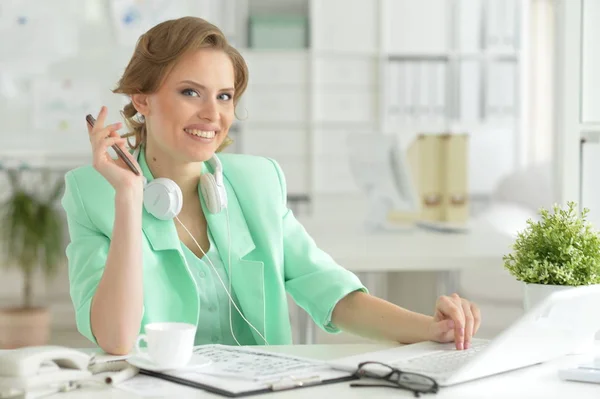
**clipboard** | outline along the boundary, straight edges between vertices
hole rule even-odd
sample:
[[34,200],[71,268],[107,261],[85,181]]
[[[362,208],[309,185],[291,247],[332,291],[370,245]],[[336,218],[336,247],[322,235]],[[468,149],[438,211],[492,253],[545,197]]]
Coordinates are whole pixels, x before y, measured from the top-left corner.
[[[226,397],[243,397],[255,395],[343,382],[357,379],[350,372],[332,369],[325,362],[263,350],[244,347],[231,347],[218,344],[213,345],[205,345],[195,348],[195,354],[214,359],[214,364],[194,370],[160,372],[152,370],[140,369],[139,373],[145,375],[166,380],[171,382],[206,391]],[[273,377],[267,375],[255,380],[250,373],[241,372],[236,374],[236,367],[242,367],[247,368],[249,360],[257,367],[273,368]],[[294,370],[284,374],[279,372],[274,367],[289,368]],[[221,364],[225,364],[225,371],[219,368]],[[235,364],[236,358],[241,360],[239,364]],[[232,362],[228,356],[235,359]],[[227,367],[228,362],[233,364]]]

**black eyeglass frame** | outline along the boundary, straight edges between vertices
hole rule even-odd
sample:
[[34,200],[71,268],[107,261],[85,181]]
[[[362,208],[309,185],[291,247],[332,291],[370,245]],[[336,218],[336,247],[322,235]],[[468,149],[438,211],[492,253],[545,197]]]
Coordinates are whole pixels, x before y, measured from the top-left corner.
[[[358,379],[366,377],[386,381],[395,385],[385,384],[363,384],[353,383],[349,385],[352,387],[382,387],[404,389],[413,392],[415,397],[420,397],[420,394],[437,393],[439,390],[439,386],[436,380],[428,376],[411,372],[405,372],[399,369],[384,363],[373,361],[360,362],[357,369],[353,374],[354,377]],[[427,380],[431,382],[431,388],[421,390],[402,383],[400,379],[402,375],[407,376],[414,376],[417,378]],[[382,376],[364,370],[363,367],[369,364],[376,364],[390,369],[389,373]]]

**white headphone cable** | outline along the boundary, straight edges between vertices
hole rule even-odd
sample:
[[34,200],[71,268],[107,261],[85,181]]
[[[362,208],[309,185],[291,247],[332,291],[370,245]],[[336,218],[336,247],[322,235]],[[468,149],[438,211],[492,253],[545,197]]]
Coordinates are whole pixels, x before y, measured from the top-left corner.
[[237,311],[246,323],[264,340],[266,345],[269,345],[265,337],[247,320],[233,300],[233,299],[230,293],[232,276],[231,273],[231,239],[229,221],[229,217],[227,208],[226,207],[227,219],[228,241],[228,260],[229,280],[230,290],[227,290],[224,283],[221,278],[215,267],[210,259],[184,224],[180,220],[176,215],[175,218],[187,232],[210,264],[226,292],[230,301],[229,306],[230,311],[229,312],[230,330],[234,339],[239,346],[242,346],[238,341],[233,332],[232,326],[231,305],[233,302],[233,305]]

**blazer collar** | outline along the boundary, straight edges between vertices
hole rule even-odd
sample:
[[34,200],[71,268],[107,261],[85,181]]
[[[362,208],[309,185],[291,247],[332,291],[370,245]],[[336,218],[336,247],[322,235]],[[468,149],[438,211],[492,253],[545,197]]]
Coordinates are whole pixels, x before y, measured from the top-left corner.
[[[224,257],[228,255],[229,245],[231,245],[231,253],[232,259],[240,259],[256,248],[250,232],[242,208],[235,191],[224,172],[224,182],[226,189],[228,201],[228,209],[216,214],[209,213],[199,185],[198,190],[202,206],[209,228],[220,254]],[[163,221],[156,218],[143,209],[142,228],[152,247],[156,251],[176,249],[181,252],[181,245],[175,225],[176,220]],[[143,174],[149,183],[154,179],[146,161],[144,148],[139,153],[138,162]],[[212,168],[203,162],[202,173],[212,173]]]
[[[264,266],[262,261],[242,259],[256,248],[250,232],[244,214],[244,209],[228,177],[224,171],[224,182],[226,189],[228,201],[227,209],[215,215],[209,212],[199,186],[200,201],[215,245],[224,264],[226,272],[239,301],[243,313],[250,322],[266,336],[265,325]],[[154,251],[171,250],[176,250],[182,259],[185,259],[175,225],[176,220],[162,221],[152,216],[144,208],[142,222],[142,228]],[[153,178],[145,159],[145,152],[141,149],[138,162],[146,179],[149,183]],[[252,329],[252,335],[257,343],[263,343],[262,338]],[[201,173],[212,173],[212,169],[204,162]],[[229,251],[232,252],[229,260]]]

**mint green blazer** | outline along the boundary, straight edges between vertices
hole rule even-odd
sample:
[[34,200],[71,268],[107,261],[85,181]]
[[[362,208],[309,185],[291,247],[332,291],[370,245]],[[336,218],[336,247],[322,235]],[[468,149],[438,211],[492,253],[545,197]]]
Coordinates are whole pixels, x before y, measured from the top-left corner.
[[[286,292],[306,311],[318,326],[331,334],[341,331],[331,323],[331,314],[337,302],[352,291],[367,291],[356,276],[339,265],[326,253],[320,249],[286,205],[286,183],[282,171],[276,162],[268,158],[239,154],[218,154],[222,163],[228,199],[228,209],[231,232],[231,260],[232,288],[239,301],[238,305],[246,318],[265,336],[269,344],[292,344],[292,337]],[[68,261],[71,298],[75,309],[77,327],[80,333],[97,345],[90,326],[90,304],[104,270],[113,230],[114,214],[114,189],[92,166],[84,166],[68,172],[65,177],[66,186],[62,204],[66,212],[70,239],[66,252]],[[191,323],[197,325],[199,313],[205,310],[199,300],[196,286],[184,256],[174,222],[157,220],[143,209],[142,226],[144,307],[140,333],[144,333],[144,324],[161,321],[174,321]],[[228,242],[226,211],[211,215],[200,195],[205,215],[219,253],[227,267]],[[153,179],[142,152],[139,161],[143,173],[149,181]],[[252,329],[256,345],[265,343]],[[205,164],[202,172],[210,171],[210,167]]]

